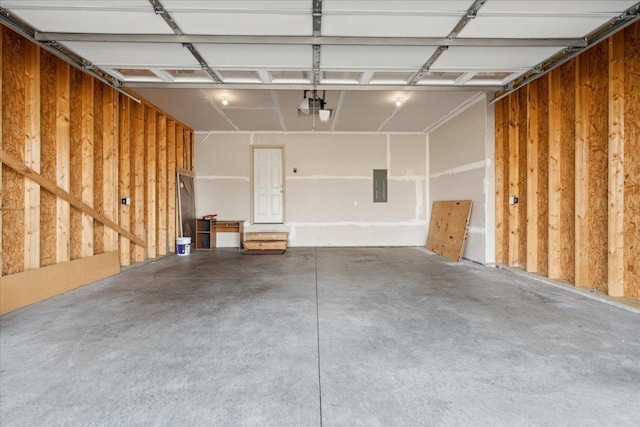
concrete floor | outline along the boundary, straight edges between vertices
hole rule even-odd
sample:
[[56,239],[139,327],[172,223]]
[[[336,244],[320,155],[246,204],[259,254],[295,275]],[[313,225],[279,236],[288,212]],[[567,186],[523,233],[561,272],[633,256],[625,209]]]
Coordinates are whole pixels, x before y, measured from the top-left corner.
[[129,270],[119,275],[0,317],[0,426],[84,425],[192,425],[314,426],[521,425],[638,426],[640,415],[640,315],[506,272],[469,263],[455,264],[416,248],[381,249],[297,248],[281,256],[243,256],[236,249],[193,253],[187,257],[173,256]]

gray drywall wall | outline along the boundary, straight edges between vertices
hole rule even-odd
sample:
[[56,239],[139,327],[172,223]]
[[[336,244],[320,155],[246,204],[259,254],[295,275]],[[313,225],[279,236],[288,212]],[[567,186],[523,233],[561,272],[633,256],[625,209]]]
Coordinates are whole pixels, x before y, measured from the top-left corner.
[[[198,216],[217,212],[219,219],[246,219],[246,231],[288,231],[290,246],[423,246],[426,241],[427,224],[426,220],[427,160],[426,138],[425,134],[389,134],[377,133],[365,134],[296,132],[292,133],[196,133],[195,143],[196,205]],[[285,180],[285,223],[281,225],[251,225],[251,193],[250,170],[252,146],[266,146],[284,146]],[[373,169],[388,169],[388,203],[373,203]],[[218,237],[218,246],[234,246],[236,242],[223,235]]]
[[473,200],[473,205],[464,257],[483,264],[492,264],[495,259],[494,251],[495,245],[493,241],[495,234],[493,229],[495,222],[493,184],[494,175],[493,168],[493,108],[487,105],[486,98],[482,97],[449,120],[430,132],[428,138],[429,182],[429,201],[450,200]]

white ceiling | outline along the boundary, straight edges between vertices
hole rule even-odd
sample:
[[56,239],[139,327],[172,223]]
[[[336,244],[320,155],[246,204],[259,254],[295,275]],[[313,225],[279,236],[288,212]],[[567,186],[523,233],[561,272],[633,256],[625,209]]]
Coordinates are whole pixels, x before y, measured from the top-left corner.
[[[571,0],[565,1],[475,0],[252,0],[0,0],[0,7],[32,28],[38,41],[53,41],[124,84],[196,130],[311,130],[311,117],[298,117],[297,108],[305,89],[326,89],[327,108],[334,109],[330,123],[317,125],[318,130],[353,131],[393,131],[422,132],[479,92],[494,92],[568,48],[585,45],[585,37],[638,3],[630,0]],[[394,100],[402,95],[403,105],[397,108]],[[230,100],[227,106],[220,104],[224,95]]]

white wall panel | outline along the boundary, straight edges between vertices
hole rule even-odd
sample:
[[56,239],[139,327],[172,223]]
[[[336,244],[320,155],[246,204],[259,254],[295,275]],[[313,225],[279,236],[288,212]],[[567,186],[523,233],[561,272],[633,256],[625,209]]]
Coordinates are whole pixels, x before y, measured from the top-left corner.
[[[250,145],[281,145],[285,146],[286,184],[286,224],[277,227],[247,224],[247,231],[289,231],[291,246],[323,246],[332,245],[355,246],[379,245],[390,246],[423,246],[426,241],[425,195],[426,185],[426,141],[425,135],[367,134],[259,133],[197,133],[195,143],[197,216],[216,212],[220,218],[249,219],[251,186],[248,173]],[[400,176],[389,176],[389,203],[373,203],[373,169],[387,169],[390,165]],[[225,242],[219,239],[218,244],[233,246],[233,242]],[[388,145],[386,141],[396,141]]]
[[494,262],[494,253],[487,253],[491,245],[487,245],[487,238],[493,238],[492,231],[488,232],[489,228],[494,226],[493,188],[487,181],[495,179],[486,165],[493,165],[493,151],[487,147],[494,142],[487,139],[494,135],[488,132],[489,117],[493,117],[489,111],[491,107],[486,106],[486,100],[482,99],[434,130],[429,135],[429,205],[438,200],[473,200],[473,205],[464,257],[483,264]]

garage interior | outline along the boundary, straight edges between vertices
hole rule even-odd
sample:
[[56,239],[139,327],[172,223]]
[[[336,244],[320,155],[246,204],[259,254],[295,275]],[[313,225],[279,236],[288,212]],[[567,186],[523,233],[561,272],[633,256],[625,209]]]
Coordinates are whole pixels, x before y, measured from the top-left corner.
[[[524,424],[635,425],[640,415],[640,266],[637,261],[640,244],[640,3],[632,1],[338,1],[334,0],[228,1],[129,0],[79,1],[1,0],[0,7],[2,138],[0,333],[0,422],[4,425],[64,424],[151,425],[393,425]],[[174,257],[180,230],[177,171],[194,179],[195,215],[243,221],[246,232],[287,232],[289,248],[283,256],[244,256],[241,233],[218,233],[214,248]],[[473,200],[463,262],[453,263],[424,249],[434,200]],[[261,220],[255,153],[273,149],[281,151],[282,190],[276,220]],[[385,201],[375,201],[375,171],[385,171]]]

